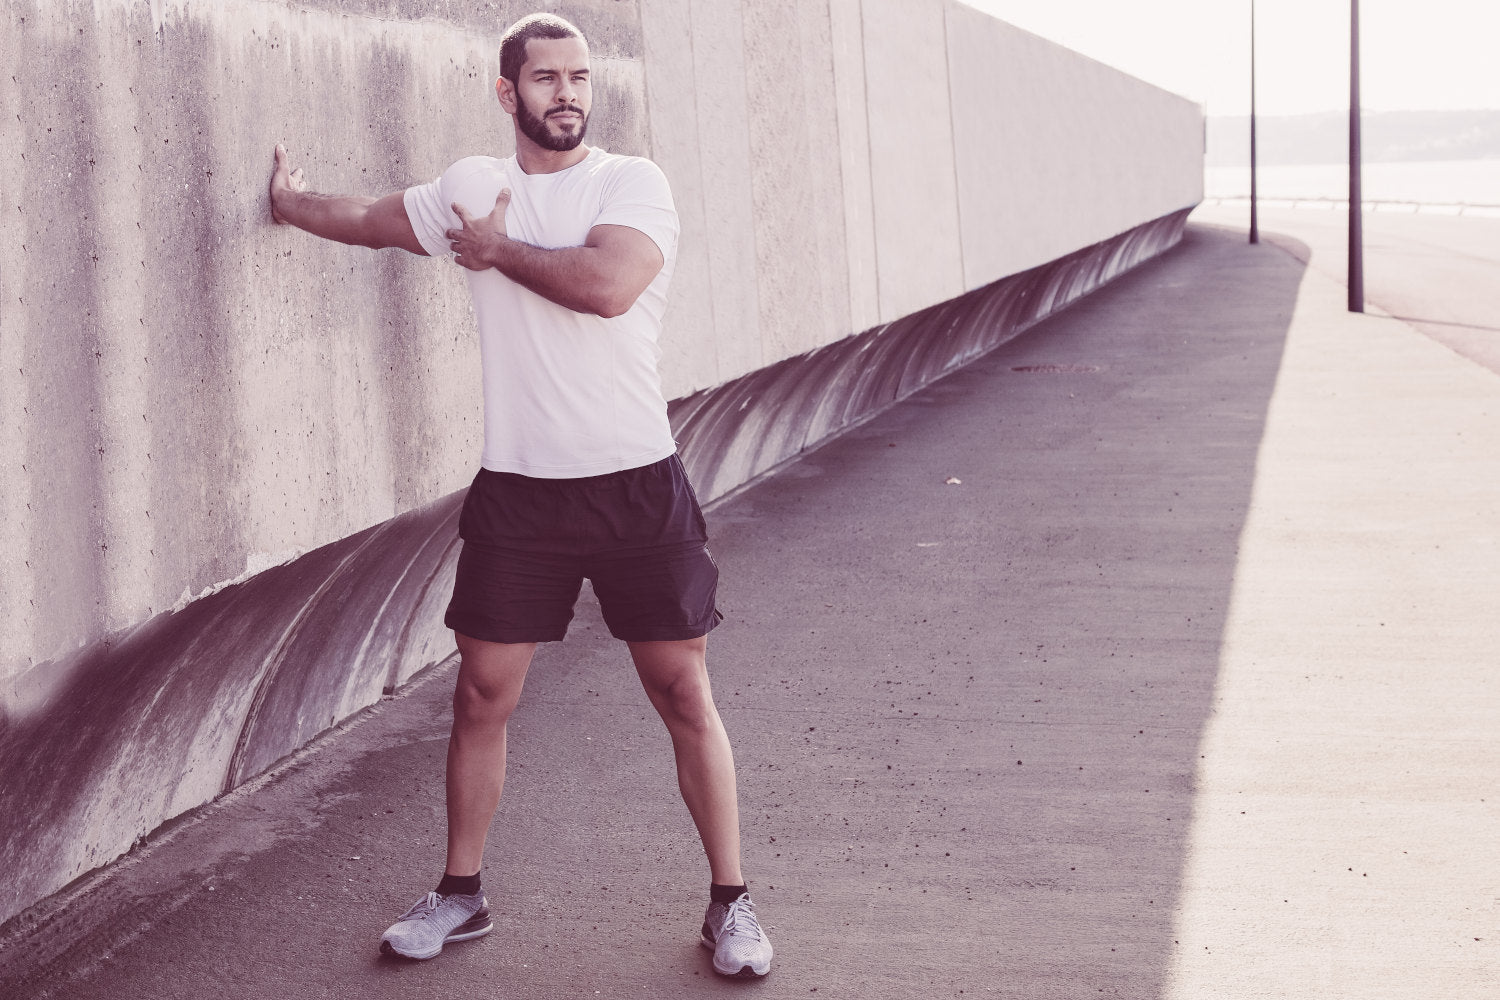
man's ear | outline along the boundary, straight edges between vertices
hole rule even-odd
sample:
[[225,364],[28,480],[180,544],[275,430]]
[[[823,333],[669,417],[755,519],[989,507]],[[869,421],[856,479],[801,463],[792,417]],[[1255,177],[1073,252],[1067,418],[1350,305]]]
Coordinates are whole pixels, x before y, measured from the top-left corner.
[[515,88],[511,81],[502,76],[497,78],[495,87],[497,98],[504,111],[513,116],[516,112],[516,97]]

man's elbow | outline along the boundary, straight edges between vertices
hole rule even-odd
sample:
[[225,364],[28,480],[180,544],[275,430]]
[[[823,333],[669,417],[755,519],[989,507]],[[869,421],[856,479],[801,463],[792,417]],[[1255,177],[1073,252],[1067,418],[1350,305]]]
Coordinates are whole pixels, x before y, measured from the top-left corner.
[[618,317],[626,313],[634,306],[640,295],[640,291],[632,288],[613,288],[611,289],[602,289],[590,306],[588,311],[606,319]]

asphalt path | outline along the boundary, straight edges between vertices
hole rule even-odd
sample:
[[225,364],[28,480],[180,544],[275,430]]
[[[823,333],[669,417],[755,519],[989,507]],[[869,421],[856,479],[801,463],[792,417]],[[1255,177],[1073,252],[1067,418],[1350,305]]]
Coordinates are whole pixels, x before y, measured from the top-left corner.
[[[421,964],[379,956],[381,930],[433,881],[443,860],[442,768],[453,665],[440,666],[257,781],[155,836],[128,859],[64,892],[0,936],[0,995],[55,998],[570,997],[1416,997],[1494,995],[1500,980],[1500,714],[1493,671],[1500,569],[1500,378],[1392,317],[1350,315],[1315,240],[1248,247],[1236,229],[1193,224],[1183,243],[1005,346],[709,511],[727,621],[710,643],[716,695],[737,750],[748,879],[778,952],[772,975],[756,982],[716,979],[696,938],[709,878],[673,780],[669,745],[625,660],[586,601],[568,639],[539,653],[513,725],[511,770],[484,870],[497,930]],[[1499,314],[1462,313],[1439,284],[1433,300],[1389,301],[1400,311],[1494,327]]]

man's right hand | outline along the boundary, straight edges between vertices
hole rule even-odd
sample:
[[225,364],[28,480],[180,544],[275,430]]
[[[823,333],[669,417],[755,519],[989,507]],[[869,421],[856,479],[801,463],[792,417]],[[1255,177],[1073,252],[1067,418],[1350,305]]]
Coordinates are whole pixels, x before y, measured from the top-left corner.
[[305,191],[307,186],[303,171],[300,167],[294,170],[290,169],[288,155],[283,145],[277,144],[274,151],[275,163],[269,186],[271,213],[274,221],[279,224],[289,224],[290,220],[279,211],[279,204],[289,194]]
[[390,247],[404,249],[414,254],[425,256],[427,252],[415,235],[404,206],[404,191],[394,191],[380,198],[355,195],[326,195],[309,192],[302,169],[291,169],[284,145],[277,144],[274,151],[275,163],[269,185],[270,206],[273,220],[278,224],[291,225],[317,236],[347,244],[377,249]]

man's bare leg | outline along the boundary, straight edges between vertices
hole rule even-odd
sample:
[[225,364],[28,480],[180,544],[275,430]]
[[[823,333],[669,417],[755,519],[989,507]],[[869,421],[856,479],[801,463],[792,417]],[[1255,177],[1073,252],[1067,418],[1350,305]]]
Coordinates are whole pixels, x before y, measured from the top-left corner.
[[706,636],[692,640],[628,643],[632,657],[647,694],[669,730],[673,744],[680,791],[700,835],[710,865],[712,881],[722,885],[743,885],[734,761],[728,738],[713,702],[706,666]]
[[487,832],[499,803],[505,778],[507,722],[517,703],[536,644],[504,644],[478,640],[459,634],[456,638],[462,659],[453,701],[453,722],[448,750],[446,788],[448,825],[446,874],[462,876],[473,875],[480,870]]

